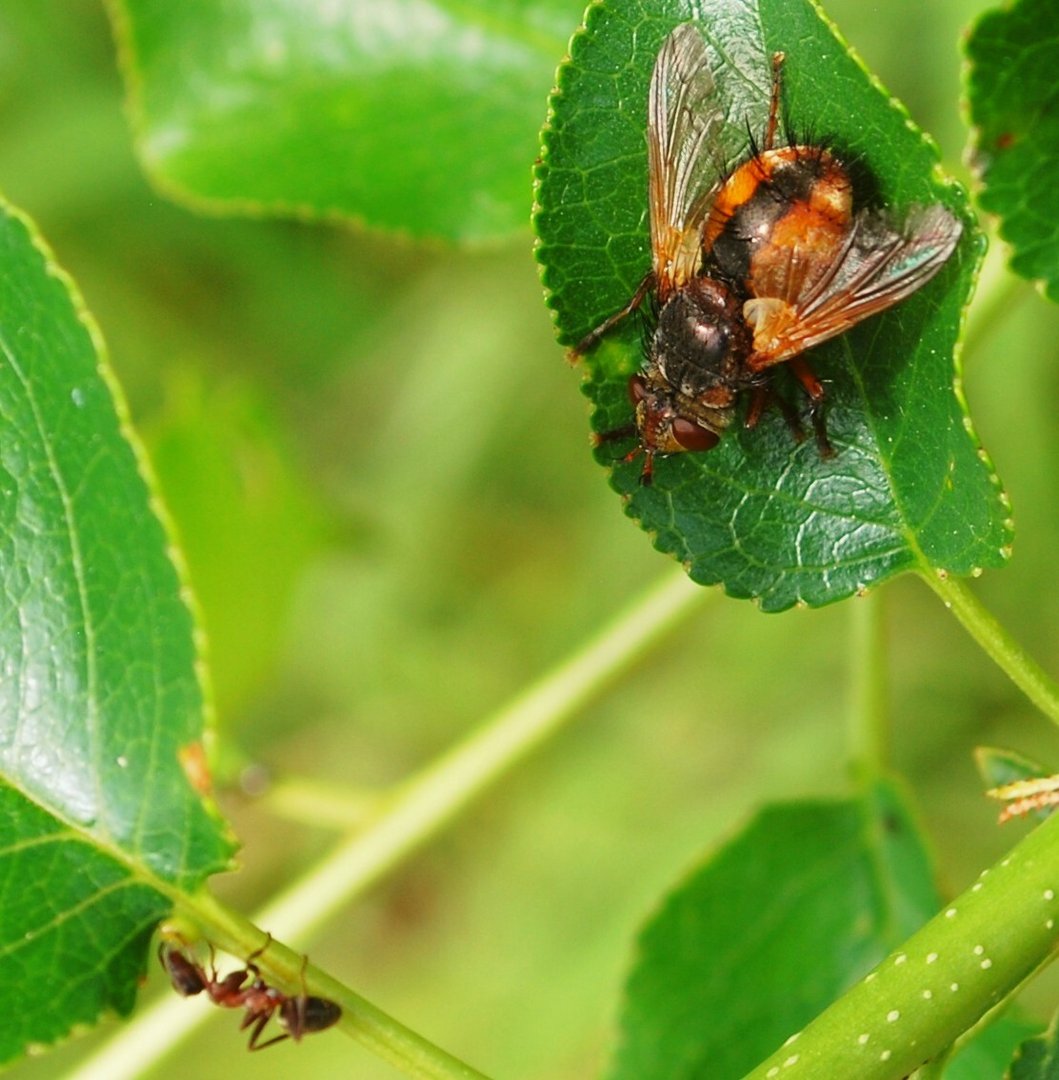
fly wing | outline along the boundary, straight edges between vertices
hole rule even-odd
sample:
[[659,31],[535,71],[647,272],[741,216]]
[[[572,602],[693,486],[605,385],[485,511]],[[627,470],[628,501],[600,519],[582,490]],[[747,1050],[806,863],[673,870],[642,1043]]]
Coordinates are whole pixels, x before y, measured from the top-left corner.
[[780,296],[751,298],[744,306],[744,316],[754,333],[754,350],[747,364],[754,371],[789,359],[841,333],[862,320],[888,308],[915,292],[935,275],[951,255],[962,233],[962,224],[941,204],[912,210],[899,230],[879,212],[863,211],[854,220],[847,236],[825,272],[821,273],[808,252],[800,253],[796,245],[792,251]]
[[724,120],[709,62],[709,49],[699,30],[688,22],[674,29],[662,46],[655,63],[649,91],[648,124],[649,196],[653,268],[659,298],[662,302],[700,271],[703,225],[720,183],[721,169],[717,148]]

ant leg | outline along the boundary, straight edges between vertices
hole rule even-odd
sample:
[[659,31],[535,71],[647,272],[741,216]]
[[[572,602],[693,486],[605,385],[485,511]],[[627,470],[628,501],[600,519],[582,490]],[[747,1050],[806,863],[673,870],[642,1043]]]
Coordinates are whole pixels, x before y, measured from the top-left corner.
[[283,1041],[289,1037],[287,1033],[280,1034],[263,1043],[257,1043],[271,1016],[271,1010],[258,1015],[250,1013],[241,1026],[245,1028],[249,1021],[253,1023],[247,1049],[252,1052],[262,1050]]
[[281,1009],[281,1017],[285,1022],[288,1032],[295,1041],[299,1041],[306,1030],[306,1014],[308,998],[305,975],[308,959],[307,954],[303,954],[300,975],[301,992],[293,1001],[293,1011],[289,1010],[285,1011]]
[[300,973],[301,993],[296,997],[288,997],[280,1006],[280,1023],[294,1040],[298,1041],[306,1034],[325,1030],[338,1022],[342,1014],[341,1008],[334,1002],[324,998],[309,995],[305,979],[305,972],[308,961],[308,956],[304,954]]
[[641,281],[630,301],[621,309],[587,334],[569,353],[570,362],[575,362],[584,354],[594,348],[605,335],[629,315],[638,309],[655,283],[654,271],[650,271]]
[[216,983],[218,978],[218,972],[216,962],[216,951],[211,941],[206,943],[209,949],[210,981]]
[[265,1049],[284,1041],[291,1036],[285,1033],[276,1036],[261,1044],[256,1044],[253,1035],[247,1049],[251,1051],[257,1051]]
[[225,1007],[239,1007],[229,1003],[229,999],[232,995],[237,993],[244,979],[241,973],[234,971],[225,976],[224,980],[220,980],[216,960],[216,951],[212,942],[208,942],[210,973],[208,982],[205,988],[210,998],[215,1004]]
[[781,92],[781,70],[786,55],[782,52],[775,52],[772,57],[772,81],[768,119],[762,147],[763,151],[772,150],[778,121]]
[[219,975],[216,962],[216,951],[212,943],[207,943],[209,947],[211,972],[209,982],[206,989],[211,999],[216,1005],[227,1008],[240,1008],[244,1006],[247,991],[243,986],[249,976],[258,969],[248,962],[245,968],[232,970],[222,978]]
[[266,932],[266,939],[263,945],[250,954],[246,959],[246,964],[247,968],[256,972],[257,968],[252,962],[263,954],[271,944],[273,940],[271,932]]

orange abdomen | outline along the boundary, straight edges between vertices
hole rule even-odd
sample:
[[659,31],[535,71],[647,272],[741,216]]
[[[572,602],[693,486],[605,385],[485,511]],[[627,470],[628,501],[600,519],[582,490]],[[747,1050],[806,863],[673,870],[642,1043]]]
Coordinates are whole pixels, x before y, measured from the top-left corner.
[[806,146],[792,146],[761,152],[739,167],[725,181],[714,202],[703,232],[703,249],[707,271],[744,286],[753,297],[785,297],[799,291],[805,280],[824,273],[846,237],[852,216],[852,191],[849,177],[841,163],[825,149]]

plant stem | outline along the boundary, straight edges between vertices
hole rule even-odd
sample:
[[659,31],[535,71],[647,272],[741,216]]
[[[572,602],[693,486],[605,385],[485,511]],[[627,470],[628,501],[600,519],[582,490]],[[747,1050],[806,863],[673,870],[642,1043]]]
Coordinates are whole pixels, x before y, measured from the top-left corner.
[[265,797],[265,805],[269,813],[298,823],[340,831],[360,828],[369,823],[378,813],[382,796],[378,790],[358,791],[339,784],[307,777],[282,777],[269,788]]
[[849,737],[851,770],[857,780],[867,782],[885,772],[888,758],[889,738],[888,696],[884,608],[884,594],[874,592],[866,596],[853,598],[850,603],[851,626],[851,687],[849,715]]
[[1059,924],[1059,817],[1053,815],[979,876],[978,880],[780,1049],[750,1072],[744,1080],[816,1080],[823,1077],[855,1077],[859,1080],[890,1080],[913,1073],[925,1061],[947,1053],[953,1042],[1014,991],[1056,951]]
[[[217,943],[244,957],[261,944],[262,934],[253,924],[265,927],[281,939],[298,943],[439,831],[509,769],[557,731],[589,701],[600,694],[695,607],[720,596],[718,591],[693,586],[681,571],[665,577],[572,656],[486,720],[478,730],[383,800],[377,817],[351,833],[305,875],[247,922],[207,895],[189,897],[180,912],[216,936]],[[133,1080],[217,1010],[193,1007],[199,1003],[168,994],[127,1025],[67,1080]],[[362,999],[313,968],[308,977],[313,988],[343,1004],[350,1002],[351,1015],[364,1019]],[[261,968],[297,980],[297,964],[285,967],[281,958],[289,953],[277,942],[261,960]],[[404,1030],[391,1032],[399,1051],[413,1057],[423,1046],[404,1046]],[[368,1039],[386,1039],[387,1018],[380,1016]],[[412,1076],[470,1076],[475,1073],[419,1072]],[[360,1038],[360,1025],[350,1031]]]
[[962,624],[972,637],[1006,674],[1047,717],[1059,726],[1059,686],[1025,651],[1022,647],[982,604],[963,580],[947,575],[943,576],[931,571],[925,571],[920,574]]
[[281,943],[268,941],[253,923],[208,895],[193,899],[184,910],[199,923],[208,940],[237,955],[246,956],[257,949],[267,946],[255,962],[271,982],[292,988],[298,987],[302,978],[313,993],[333,1001],[342,1007],[342,1015],[337,1026],[378,1056],[416,1080],[486,1080],[484,1075],[407,1027],[346,986],[310,965],[303,969],[300,956]]
[[556,731],[694,607],[719,594],[693,585],[681,573],[665,578],[576,654],[493,715],[474,733],[403,784],[387,800],[379,817],[365,829],[353,833],[301,880],[275,899],[262,913],[259,921],[285,938],[294,928],[306,934],[383,876],[431,836],[438,832],[491,784]]
[[934,1058],[929,1062],[921,1067],[912,1075],[911,1080],[942,1080],[951,1054],[947,1051]]

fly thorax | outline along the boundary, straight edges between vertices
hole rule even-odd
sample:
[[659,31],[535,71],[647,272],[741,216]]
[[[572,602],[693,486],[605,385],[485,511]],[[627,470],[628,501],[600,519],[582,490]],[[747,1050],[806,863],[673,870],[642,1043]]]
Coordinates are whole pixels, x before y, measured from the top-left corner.
[[719,388],[734,388],[745,352],[746,329],[738,309],[729,303],[726,291],[692,286],[676,294],[662,309],[652,341],[652,360],[669,386],[688,398],[696,399]]

